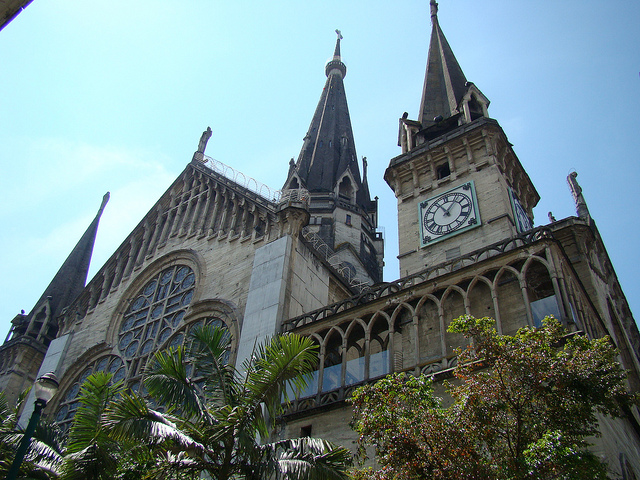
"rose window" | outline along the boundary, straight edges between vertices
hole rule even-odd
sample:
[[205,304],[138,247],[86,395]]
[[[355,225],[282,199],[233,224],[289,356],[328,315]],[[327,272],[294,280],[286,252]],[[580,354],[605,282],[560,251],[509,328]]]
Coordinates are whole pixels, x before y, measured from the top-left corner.
[[149,281],[134,299],[124,316],[120,329],[118,340],[118,350],[128,366],[128,379],[140,375],[148,357],[165,343],[181,325],[187,308],[192,300],[195,286],[195,275],[190,267],[182,265],[177,265],[164,270]]

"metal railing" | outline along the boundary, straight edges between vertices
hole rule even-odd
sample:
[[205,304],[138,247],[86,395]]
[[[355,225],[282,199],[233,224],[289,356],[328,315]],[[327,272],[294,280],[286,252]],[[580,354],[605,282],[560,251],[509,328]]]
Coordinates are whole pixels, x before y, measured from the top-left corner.
[[350,286],[354,288],[361,293],[369,287],[368,283],[356,277],[352,270],[352,268],[342,262],[334,251],[323,241],[321,237],[307,227],[302,230],[302,236],[318,253],[322,255],[329,265],[348,282]]
[[534,243],[544,239],[554,240],[551,229],[547,226],[541,226],[522,234],[488,246],[470,253],[441,263],[435,266],[427,268],[415,274],[390,282],[386,282],[362,289],[360,294],[290,319],[283,322],[283,331],[291,331],[302,326],[317,322],[337,313],[392,295],[402,290],[413,287],[428,281],[502,254]]
[[302,203],[308,206],[309,198],[309,192],[304,189],[278,190],[273,189],[266,185],[224,163],[205,155],[200,152],[195,152],[194,157],[200,164],[234,182],[240,186],[253,192],[263,198],[273,203],[278,204],[285,202],[297,202]]

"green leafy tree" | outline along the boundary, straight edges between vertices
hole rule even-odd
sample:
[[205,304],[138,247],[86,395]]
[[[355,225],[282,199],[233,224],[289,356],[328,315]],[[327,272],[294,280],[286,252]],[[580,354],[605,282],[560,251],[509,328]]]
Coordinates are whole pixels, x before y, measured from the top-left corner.
[[[278,336],[255,350],[253,356],[243,365],[240,373],[227,363],[229,337],[226,331],[216,327],[205,326],[193,331],[191,345],[156,353],[144,382],[150,394],[166,411],[162,413],[153,409],[139,395],[123,393],[107,412],[105,424],[112,438],[123,441],[137,440],[147,445],[153,453],[155,464],[146,474],[146,478],[162,479],[173,478],[198,478],[204,473],[216,480],[237,479],[346,479],[351,452],[319,439],[308,438],[266,442],[274,428],[276,419],[281,412],[282,399],[288,388],[304,388],[306,376],[312,371],[317,361],[315,347],[309,339],[295,335]],[[198,382],[189,375],[191,367]]]
[[458,365],[454,371],[455,382],[445,384],[452,403],[447,407],[435,396],[429,379],[398,374],[359,389],[353,394],[354,427],[359,434],[361,451],[368,445],[374,445],[379,469],[359,470],[354,477],[361,479],[606,479],[606,466],[588,450],[587,436],[599,435],[597,414],[619,416],[638,398],[627,392],[624,373],[617,362],[617,353],[608,338],[591,340],[581,335],[569,335],[559,322],[551,317],[545,319],[543,329],[523,328],[513,336],[497,334],[491,318],[477,319],[467,315],[452,321],[448,331],[463,334],[472,341],[472,345],[458,351]]

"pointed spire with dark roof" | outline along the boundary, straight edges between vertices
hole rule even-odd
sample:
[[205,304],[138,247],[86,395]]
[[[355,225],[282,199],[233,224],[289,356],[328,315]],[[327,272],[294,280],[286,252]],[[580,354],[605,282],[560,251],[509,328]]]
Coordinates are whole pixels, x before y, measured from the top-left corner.
[[425,127],[434,124],[434,118],[441,116],[444,120],[455,113],[462,99],[468,90],[467,80],[450,47],[439,25],[437,16],[438,6],[435,0],[431,0],[430,5],[431,9],[432,29],[425,79],[418,121]]
[[33,315],[36,309],[48,299],[51,311],[51,317],[54,318],[80,294],[85,286],[98,227],[101,216],[110,197],[109,191],[104,196],[100,207],[96,216],[44,292],[29,316]]
[[343,81],[347,70],[340,53],[341,32],[336,29],[337,39],[333,57],[327,64],[325,70],[327,79],[300,153],[294,168],[290,169],[289,177],[285,183],[285,188],[292,188],[294,175],[301,181],[303,187],[313,193],[320,192],[333,192],[345,172],[349,170],[356,184],[357,194],[356,202],[365,208],[369,207],[370,200],[367,189],[362,188],[354,140]]

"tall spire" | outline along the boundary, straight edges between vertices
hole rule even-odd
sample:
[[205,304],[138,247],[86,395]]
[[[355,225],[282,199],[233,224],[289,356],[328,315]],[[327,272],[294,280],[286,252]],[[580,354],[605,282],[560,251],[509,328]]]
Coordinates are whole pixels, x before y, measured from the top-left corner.
[[430,4],[432,28],[425,79],[418,121],[425,127],[434,123],[434,119],[438,117],[445,119],[451,116],[456,112],[460,102],[468,90],[467,80],[450,47],[439,25],[437,14],[438,10],[438,5],[435,0],[431,0]]
[[85,286],[96,236],[100,218],[110,197],[110,193],[108,191],[104,196],[100,207],[96,216],[61,267],[36,304],[30,315],[34,314],[35,310],[48,299],[53,319],[79,295]]
[[294,167],[290,169],[285,188],[293,188],[298,180],[309,192],[334,192],[337,184],[348,170],[356,186],[356,202],[363,207],[369,208],[370,199],[367,190],[363,188],[358,166],[356,150],[343,81],[346,74],[346,65],[341,61],[340,43],[343,38],[340,31],[336,30],[337,37],[334,55],[325,68],[327,79],[302,147],[299,157]]

